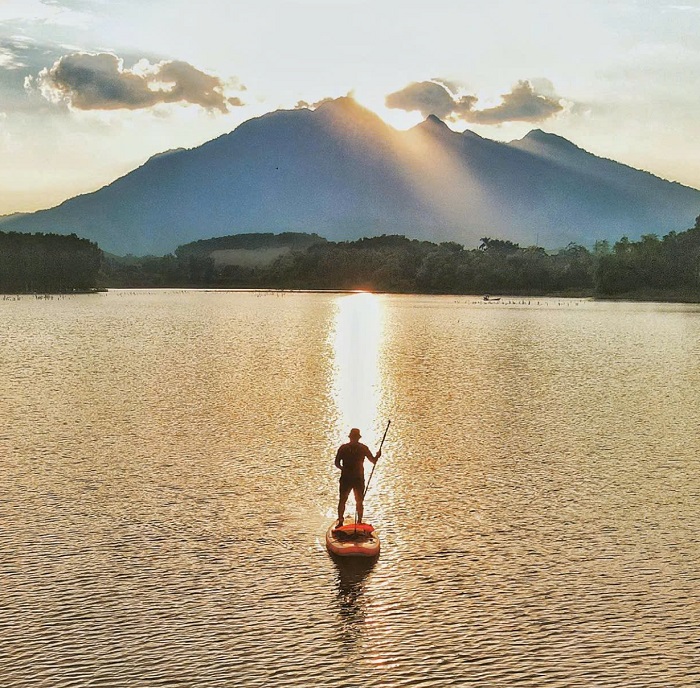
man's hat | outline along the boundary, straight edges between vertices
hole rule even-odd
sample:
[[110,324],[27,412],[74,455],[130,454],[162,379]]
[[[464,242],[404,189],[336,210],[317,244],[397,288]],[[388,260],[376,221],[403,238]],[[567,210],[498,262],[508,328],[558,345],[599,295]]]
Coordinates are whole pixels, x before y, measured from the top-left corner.
[[361,436],[360,430],[357,428],[352,428],[349,433],[349,437],[351,438],[355,437],[359,439]]

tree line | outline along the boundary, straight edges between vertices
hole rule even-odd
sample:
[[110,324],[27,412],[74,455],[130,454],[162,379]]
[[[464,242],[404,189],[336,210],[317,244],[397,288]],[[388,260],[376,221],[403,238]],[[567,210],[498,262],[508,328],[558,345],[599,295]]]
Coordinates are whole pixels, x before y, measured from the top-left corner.
[[62,293],[90,291],[95,290],[98,286],[102,261],[102,252],[95,243],[72,234],[67,236],[63,235],[38,233],[30,234],[13,232],[5,233],[0,231],[0,293]]
[[[101,287],[182,287],[365,290],[412,293],[451,294],[593,295],[601,297],[700,300],[700,216],[691,229],[671,232],[662,238],[648,233],[635,242],[623,237],[612,245],[606,241],[597,242],[592,250],[573,243],[556,252],[485,236],[476,250],[454,242],[433,243],[393,234],[342,242],[328,241],[316,235],[302,233],[238,235],[196,242],[178,247],[174,254],[164,256],[120,257],[104,254],[95,243],[73,235],[0,233],[0,292],[13,293],[89,291]],[[217,265],[210,251],[240,248],[251,250],[284,246],[289,250],[265,266]]]
[[[341,242],[326,241],[314,235],[304,241],[297,239],[289,251],[264,267],[217,265],[207,250],[215,246],[204,241],[178,248],[175,254],[161,257],[107,259],[103,272],[106,287],[186,286],[190,287],[366,290],[410,293],[455,294],[503,293],[537,295],[558,294],[700,300],[700,220],[699,216],[693,228],[679,232],[671,232],[661,239],[653,234],[643,235],[638,242],[624,237],[612,245],[606,241],[598,241],[592,250],[573,243],[554,253],[539,247],[524,247],[507,240],[483,237],[478,248],[470,250],[455,242],[436,243],[407,238],[401,235],[388,235]],[[250,245],[259,248],[268,246],[265,237],[279,246],[279,235],[258,235],[248,241],[243,234],[234,240],[218,239],[215,247]]]
[[612,295],[670,293],[700,301],[700,215],[692,228],[683,232],[671,232],[660,239],[654,234],[642,235],[639,241],[634,242],[625,237],[615,243],[611,250],[604,251],[596,265],[596,291],[602,295]]

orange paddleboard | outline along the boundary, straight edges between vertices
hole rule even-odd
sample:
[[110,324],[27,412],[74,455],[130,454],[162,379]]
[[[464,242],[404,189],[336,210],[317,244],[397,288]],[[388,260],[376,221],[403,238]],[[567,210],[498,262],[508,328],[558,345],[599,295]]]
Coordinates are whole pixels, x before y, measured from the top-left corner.
[[326,533],[326,543],[328,551],[338,556],[371,557],[378,556],[380,549],[380,541],[378,535],[373,526],[365,523],[355,524],[353,517],[345,517],[344,525],[339,528],[335,528],[335,522],[329,527]]

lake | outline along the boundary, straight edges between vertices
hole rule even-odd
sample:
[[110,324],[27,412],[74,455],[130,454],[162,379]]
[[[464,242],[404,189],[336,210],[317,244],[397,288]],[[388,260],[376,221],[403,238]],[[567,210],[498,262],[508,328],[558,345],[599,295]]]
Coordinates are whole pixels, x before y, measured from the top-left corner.
[[[357,294],[116,290],[101,295],[0,300],[0,471],[0,672],[3,687],[299,686],[333,687],[464,686],[698,686],[700,672],[700,306],[537,298],[485,303],[480,298]],[[379,529],[383,551],[374,565],[336,563],[325,551],[324,532],[335,514],[338,475],[332,459],[353,425],[374,451],[390,418],[392,424],[367,495],[364,517]]]

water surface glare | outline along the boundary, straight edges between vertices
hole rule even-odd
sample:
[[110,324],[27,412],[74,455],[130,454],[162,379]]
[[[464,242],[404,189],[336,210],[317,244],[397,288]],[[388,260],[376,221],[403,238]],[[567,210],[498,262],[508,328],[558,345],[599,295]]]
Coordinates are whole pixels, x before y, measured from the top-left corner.
[[[700,307],[531,298],[488,303],[469,297],[170,291],[111,291],[105,295],[46,300],[0,300],[0,684],[3,688],[277,686],[305,687],[580,686],[690,687],[700,685]],[[367,497],[365,516],[380,529],[383,550],[376,564],[353,565],[332,561],[322,540],[337,500],[336,448],[355,424],[374,450],[389,417],[393,423]]]

